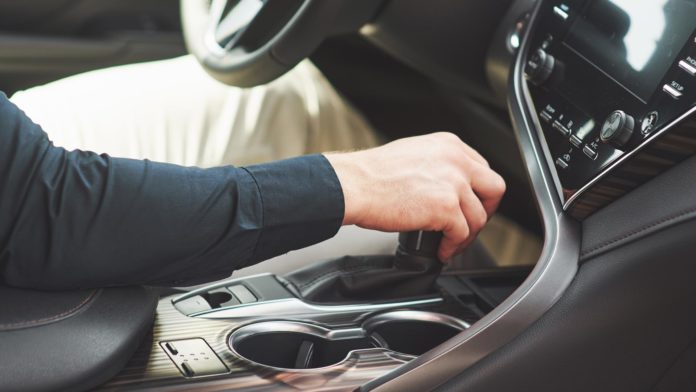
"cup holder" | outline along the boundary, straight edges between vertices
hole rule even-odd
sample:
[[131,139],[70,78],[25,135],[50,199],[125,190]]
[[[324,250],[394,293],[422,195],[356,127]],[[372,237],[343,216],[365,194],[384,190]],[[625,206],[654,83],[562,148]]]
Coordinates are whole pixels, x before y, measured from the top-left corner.
[[234,332],[230,338],[231,347],[239,355],[253,362],[275,368],[292,369],[305,369],[326,367],[343,361],[351,351],[379,347],[377,343],[371,338],[366,336],[361,329],[342,330],[334,331],[313,325],[297,322],[277,321],[279,322],[265,322],[249,325]]
[[230,337],[229,344],[234,353],[256,364],[279,369],[316,369],[339,364],[346,361],[356,350],[376,349],[387,350],[414,356],[420,355],[444,342],[468,327],[466,323],[452,317],[437,313],[418,311],[394,311],[368,318],[361,327],[356,328],[331,330],[315,325],[291,321],[272,321],[249,324],[234,331]]
[[470,326],[455,318],[441,314],[421,311],[397,311],[379,315],[369,319],[363,324],[364,331],[383,347],[399,353],[418,356],[443,343]]

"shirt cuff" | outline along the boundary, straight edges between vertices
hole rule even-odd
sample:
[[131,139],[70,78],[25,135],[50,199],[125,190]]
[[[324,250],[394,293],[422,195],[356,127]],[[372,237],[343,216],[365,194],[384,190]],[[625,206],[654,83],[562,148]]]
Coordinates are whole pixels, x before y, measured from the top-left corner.
[[308,246],[333,237],[341,226],[344,216],[344,201],[342,188],[333,167],[323,155],[317,154],[283,160],[244,168],[254,179],[259,189],[262,204],[263,218],[262,229],[251,262],[255,263],[290,251]]

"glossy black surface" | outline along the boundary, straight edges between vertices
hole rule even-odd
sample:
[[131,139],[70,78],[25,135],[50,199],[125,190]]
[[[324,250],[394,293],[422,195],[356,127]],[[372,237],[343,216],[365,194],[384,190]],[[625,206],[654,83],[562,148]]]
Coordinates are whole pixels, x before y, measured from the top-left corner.
[[[542,4],[540,23],[533,33],[532,49],[541,48],[556,59],[554,74],[545,84],[537,86],[530,83],[529,88],[550,153],[550,164],[555,167],[562,190],[562,196],[564,203],[623,155],[631,151],[652,134],[688,110],[696,101],[696,77],[688,72],[684,65],[696,64],[696,19],[683,17],[684,12],[696,6],[692,0],[679,0],[631,2],[615,0],[571,0],[565,1],[547,1]],[[635,53],[631,55],[629,49],[622,50],[611,47],[624,41],[624,47],[636,47],[635,29],[631,24],[646,23],[635,15],[664,7],[664,13],[654,13],[654,23],[663,23],[662,36],[652,38],[647,34],[642,56],[645,72],[639,72]],[[600,140],[600,131],[607,117],[616,110],[621,110],[635,119],[635,129],[621,149]],[[595,39],[590,41],[588,36],[579,37],[578,32],[595,29]],[[657,29],[648,23],[646,29],[655,37]],[[597,9],[609,8],[615,11],[598,14]],[[670,87],[682,95],[678,97],[669,94]],[[604,26],[602,34],[596,33]]]

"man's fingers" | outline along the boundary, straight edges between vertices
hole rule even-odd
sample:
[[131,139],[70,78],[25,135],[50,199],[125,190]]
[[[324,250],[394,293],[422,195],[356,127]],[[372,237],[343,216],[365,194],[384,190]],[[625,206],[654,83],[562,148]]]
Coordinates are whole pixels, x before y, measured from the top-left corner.
[[439,256],[442,261],[448,261],[451,257],[460,252],[475,238],[478,233],[487,223],[488,217],[486,210],[477,196],[467,184],[460,192],[460,206],[461,211],[456,218],[452,226],[454,228],[448,232],[445,230],[445,235],[441,243]]
[[449,260],[454,254],[461,243],[465,242],[470,235],[470,230],[465,216],[461,212],[443,232],[443,235],[438,252],[439,259],[443,262],[448,262]]
[[504,180],[501,176],[490,169],[479,165],[479,167],[471,174],[471,187],[480,200],[489,218],[494,213],[497,208],[500,201],[506,190],[506,185]]
[[489,216],[487,211],[483,205],[482,202],[468,184],[460,192],[460,207],[464,216],[466,217],[470,232],[469,237],[473,237],[477,235],[480,230],[485,226],[488,220]]

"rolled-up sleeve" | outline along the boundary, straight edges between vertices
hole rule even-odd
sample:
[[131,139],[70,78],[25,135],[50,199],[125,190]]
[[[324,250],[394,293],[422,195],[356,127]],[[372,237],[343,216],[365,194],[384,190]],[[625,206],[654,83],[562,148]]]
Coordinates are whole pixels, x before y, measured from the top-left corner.
[[0,274],[5,283],[16,286],[52,289],[141,284],[181,285],[198,283],[228,276],[234,270],[277,255],[315,243],[333,236],[341,225],[344,206],[340,184],[331,166],[322,155],[314,155],[243,168],[227,167],[201,169],[154,162],[115,158],[84,151],[69,151],[52,145],[43,131],[0,93]]

